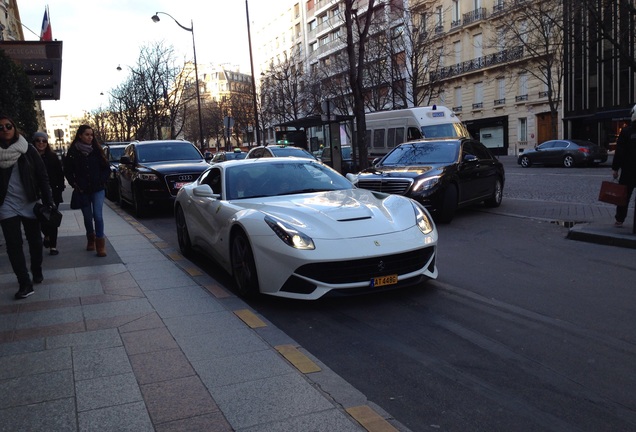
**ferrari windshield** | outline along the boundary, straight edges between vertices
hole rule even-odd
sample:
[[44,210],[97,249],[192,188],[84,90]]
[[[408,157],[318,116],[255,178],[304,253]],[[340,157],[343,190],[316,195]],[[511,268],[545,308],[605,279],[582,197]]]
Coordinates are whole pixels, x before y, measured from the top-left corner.
[[431,141],[407,143],[400,145],[394,149],[382,160],[381,164],[384,166],[398,165],[402,166],[430,164],[451,163],[457,160],[460,146],[460,142],[453,140],[448,140],[444,141]]
[[291,162],[272,162],[242,166],[237,165],[226,168],[226,194],[228,200],[246,198],[262,197],[347,189],[352,189],[353,185],[348,180],[332,169],[320,163],[300,160]]

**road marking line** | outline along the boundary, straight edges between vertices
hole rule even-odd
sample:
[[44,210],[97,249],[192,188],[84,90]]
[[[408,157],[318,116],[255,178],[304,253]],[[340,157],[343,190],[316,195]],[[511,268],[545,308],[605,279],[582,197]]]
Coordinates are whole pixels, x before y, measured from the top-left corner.
[[279,345],[274,348],[282,355],[295,367],[301,372],[305,374],[322,371],[320,370],[322,369],[304,354],[298,350],[295,346],[291,345]]

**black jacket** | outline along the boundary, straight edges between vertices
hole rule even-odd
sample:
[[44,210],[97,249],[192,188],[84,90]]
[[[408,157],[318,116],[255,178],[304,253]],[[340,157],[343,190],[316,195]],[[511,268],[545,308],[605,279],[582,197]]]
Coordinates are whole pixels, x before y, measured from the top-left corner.
[[83,193],[91,194],[105,189],[108,178],[110,174],[110,166],[101,152],[101,149],[94,148],[88,155],[84,155],[73,143],[69,149],[64,159],[64,174],[70,186],[74,188],[78,188]]
[[62,193],[65,188],[65,181],[62,164],[57,155],[54,152],[48,151],[41,155],[43,161],[48,175],[54,201],[57,205],[63,201]]
[[14,166],[4,169],[0,168],[0,205],[2,205],[6,197],[9,182],[13,168],[19,166],[21,179],[28,201],[36,201],[41,198],[44,205],[54,205],[51,189],[47,172],[43,162],[37,150],[33,145],[29,144],[27,152],[21,155]]
[[617,140],[617,145],[612,164],[612,170],[618,171],[620,168],[620,183],[628,185],[632,187],[636,187],[636,122],[632,122],[629,126],[623,128]]

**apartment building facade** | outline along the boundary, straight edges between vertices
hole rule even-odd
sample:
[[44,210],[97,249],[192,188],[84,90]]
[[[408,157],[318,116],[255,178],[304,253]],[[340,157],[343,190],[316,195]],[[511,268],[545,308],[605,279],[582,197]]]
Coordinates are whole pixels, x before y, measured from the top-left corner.
[[[560,101],[560,87],[548,85],[538,74],[532,73],[533,55],[524,49],[522,41],[516,44],[511,37],[505,45],[498,43],[499,35],[510,21],[529,28],[521,13],[535,0],[376,0],[376,4],[384,6],[376,18],[378,23],[370,33],[387,32],[389,36],[382,40],[394,41],[396,36],[417,31],[420,38],[425,37],[437,52],[436,67],[428,70],[424,79],[420,78],[416,86],[437,88],[429,103],[447,106],[453,109],[467,125],[471,133],[498,154],[517,154],[545,140],[562,135],[560,110],[554,110],[554,101]],[[291,0],[286,13],[280,14],[280,23],[268,27],[267,45],[259,47],[259,66],[263,72],[279,57],[282,49],[294,50],[303,54],[305,73],[309,76],[318,69],[324,69],[345,49],[344,5],[342,0]],[[404,52],[390,55],[386,66],[392,69],[389,84],[368,91],[368,97],[372,97],[372,92],[397,92],[397,85],[408,93],[413,86],[409,81],[409,62],[404,60],[420,47],[403,44]],[[376,110],[413,106],[412,98],[388,95],[385,106],[375,106]],[[368,0],[359,0],[356,9],[358,16],[366,12]],[[434,59],[427,53],[426,59],[430,64]],[[397,60],[402,58],[400,67],[394,67]],[[552,109],[549,102],[550,95],[553,102]],[[403,99],[411,102],[402,104]]]

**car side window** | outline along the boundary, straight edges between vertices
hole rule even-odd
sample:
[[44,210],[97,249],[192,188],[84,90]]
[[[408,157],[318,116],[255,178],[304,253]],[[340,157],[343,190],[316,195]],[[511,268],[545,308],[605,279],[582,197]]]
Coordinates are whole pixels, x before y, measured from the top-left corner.
[[550,141],[551,142],[546,142],[538,146],[537,149],[541,150],[545,150],[553,147],[554,146],[554,142]]
[[473,149],[475,153],[475,154],[479,159],[484,160],[492,159],[491,155],[487,149],[483,144],[483,143],[478,142],[474,142],[473,145]]
[[262,155],[263,149],[254,149],[250,154],[250,158],[257,158],[262,157]]
[[213,193],[220,195],[222,190],[221,170],[217,168],[212,168],[206,173],[202,177],[200,183],[203,184],[207,184],[212,189]]
[[566,142],[562,141],[558,141],[554,146],[556,148],[564,148],[568,147],[569,144]]
[[462,144],[462,158],[463,158],[468,155],[476,156],[473,147],[472,143],[469,141],[467,141]]

